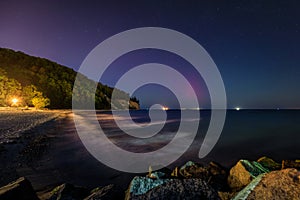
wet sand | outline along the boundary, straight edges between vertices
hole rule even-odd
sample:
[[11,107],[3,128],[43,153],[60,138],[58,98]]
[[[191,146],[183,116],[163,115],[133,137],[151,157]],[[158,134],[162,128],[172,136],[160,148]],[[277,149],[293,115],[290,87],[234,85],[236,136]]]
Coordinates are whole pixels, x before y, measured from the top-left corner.
[[32,109],[33,110],[25,110],[13,108],[8,108],[4,109],[3,107],[0,107],[0,144],[7,143],[13,143],[15,139],[16,139],[21,136],[19,135],[37,126],[53,119],[59,116],[60,111],[54,110],[50,110],[44,111]]
[[76,185],[83,186],[92,189],[96,187],[103,186],[113,183],[116,191],[119,191],[121,199],[124,193],[133,177],[138,174],[133,174],[123,173],[112,169],[102,164],[91,156],[84,147],[76,133],[71,111],[56,111],[60,115],[44,123],[40,124],[29,130],[20,133],[20,137],[16,138],[13,142],[2,144],[1,148],[0,157],[1,162],[0,167],[1,172],[0,181],[0,187],[20,177],[24,176],[32,183],[33,187],[36,191],[45,191],[63,183],[70,183]]
[[0,167],[1,171],[0,178],[0,182],[1,186],[20,177],[17,171],[20,167],[21,168],[27,164],[35,163],[34,160],[40,158],[43,154],[49,144],[47,140],[46,134],[48,130],[43,128],[46,125],[52,123],[59,116],[60,112],[54,111],[38,111],[28,110],[24,111],[20,110],[0,110]]

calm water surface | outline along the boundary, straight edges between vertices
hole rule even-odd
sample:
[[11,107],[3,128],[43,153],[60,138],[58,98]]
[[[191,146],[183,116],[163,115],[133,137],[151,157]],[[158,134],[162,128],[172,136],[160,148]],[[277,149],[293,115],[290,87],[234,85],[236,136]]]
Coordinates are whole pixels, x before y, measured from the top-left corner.
[[[300,148],[299,144],[300,138],[300,111],[296,110],[242,110],[238,111],[232,110],[227,111],[226,121],[220,139],[210,154],[203,159],[198,159],[198,153],[210,121],[210,110],[200,111],[200,119],[188,119],[196,123],[200,123],[196,138],[190,148],[174,163],[170,166],[180,165],[189,160],[206,163],[213,160],[223,165],[228,167],[234,164],[237,160],[242,158],[255,160],[262,156],[268,156],[279,161],[282,159],[295,159],[300,157]],[[98,119],[106,134],[115,144],[126,150],[134,152],[145,152],[157,150],[170,142],[176,133],[180,123],[180,119],[181,115],[179,110],[169,110],[167,113],[167,121],[163,129],[156,135],[151,138],[145,139],[135,138],[127,135],[121,130],[117,126],[114,121],[110,112],[98,112]],[[138,111],[131,111],[131,117],[136,123],[147,124],[149,121],[148,111],[144,110]],[[189,111],[192,112],[199,112],[197,111]]]

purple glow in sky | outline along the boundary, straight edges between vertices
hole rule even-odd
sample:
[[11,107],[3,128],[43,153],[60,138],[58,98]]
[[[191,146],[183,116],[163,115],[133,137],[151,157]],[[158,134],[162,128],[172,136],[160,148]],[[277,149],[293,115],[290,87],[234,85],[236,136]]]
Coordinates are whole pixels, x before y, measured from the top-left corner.
[[[299,78],[300,74],[299,60],[300,44],[300,24],[299,1],[295,0],[279,1],[250,1],[238,0],[205,2],[193,1],[187,3],[183,1],[136,1],[124,2],[77,1],[44,1],[30,0],[26,1],[4,0],[0,2],[0,47],[8,48],[21,51],[34,56],[44,57],[77,70],[88,53],[98,44],[113,35],[132,28],[153,26],[158,27],[163,27],[179,31],[193,38],[207,50],[217,65],[223,78],[228,98],[228,107],[255,108],[300,108]],[[122,73],[139,64],[154,62],[165,64],[173,67],[189,79],[193,87],[197,89],[197,94],[201,107],[210,107],[210,101],[208,97],[207,88],[201,77],[194,72],[192,67],[182,59],[168,52],[149,50],[141,50],[125,55],[114,62],[101,81],[105,84],[113,86]],[[171,107],[176,106],[176,102],[170,93],[161,88],[146,86],[143,92],[143,88],[136,92],[144,107],[151,105],[154,101],[166,102]]]

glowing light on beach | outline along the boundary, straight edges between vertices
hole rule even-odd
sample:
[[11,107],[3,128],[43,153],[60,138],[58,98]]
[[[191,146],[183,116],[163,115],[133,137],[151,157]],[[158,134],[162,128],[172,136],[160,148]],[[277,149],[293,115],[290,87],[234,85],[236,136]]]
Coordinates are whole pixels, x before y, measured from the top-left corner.
[[19,100],[17,98],[13,98],[12,101],[13,105],[14,104],[18,103]]
[[241,109],[238,107],[234,108],[238,111]]

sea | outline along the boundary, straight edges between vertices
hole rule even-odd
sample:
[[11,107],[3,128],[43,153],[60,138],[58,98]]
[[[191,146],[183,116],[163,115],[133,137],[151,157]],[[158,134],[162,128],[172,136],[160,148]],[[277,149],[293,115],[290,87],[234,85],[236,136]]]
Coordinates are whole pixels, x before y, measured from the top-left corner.
[[[178,128],[183,121],[188,121],[192,124],[199,123],[196,135],[192,143],[182,155],[175,161],[169,165],[170,168],[184,164],[188,161],[192,161],[206,164],[212,161],[216,162],[226,167],[230,167],[240,159],[256,160],[263,156],[267,156],[279,162],[284,159],[300,159],[300,110],[273,110],[227,110],[225,121],[221,134],[212,150],[203,158],[198,157],[200,148],[207,133],[208,127],[211,121],[211,110],[191,110],[187,112],[199,112],[199,118],[194,118],[186,119],[182,118],[182,113],[188,111],[176,110],[170,110],[166,111],[167,116],[162,129],[154,136],[147,138],[132,137],[127,134],[118,127],[114,120],[122,118],[122,111],[118,114],[100,111],[97,114],[98,120],[106,135],[114,144],[127,151],[138,153],[142,153],[156,151],[170,143],[177,133],[179,135]],[[146,125],[151,122],[149,115],[149,110],[138,110],[134,111],[130,111],[130,116],[136,124]],[[155,124],[160,124],[157,120]],[[183,141],[185,136],[183,135]]]

